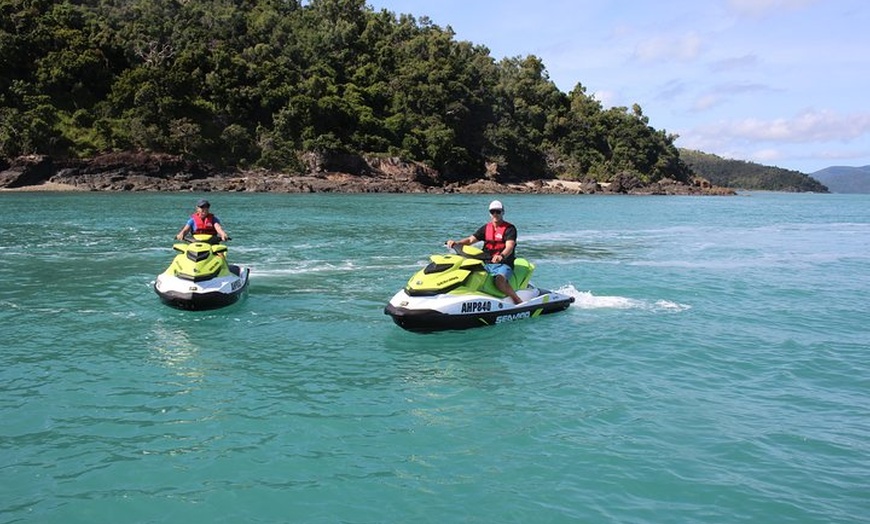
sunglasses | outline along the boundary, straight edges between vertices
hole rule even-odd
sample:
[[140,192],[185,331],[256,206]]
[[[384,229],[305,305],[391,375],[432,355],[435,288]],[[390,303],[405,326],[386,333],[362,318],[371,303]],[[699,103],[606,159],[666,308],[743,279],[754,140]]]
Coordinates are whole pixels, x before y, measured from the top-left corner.
[[501,209],[491,209],[489,212],[492,214],[502,214],[503,212],[503,210]]

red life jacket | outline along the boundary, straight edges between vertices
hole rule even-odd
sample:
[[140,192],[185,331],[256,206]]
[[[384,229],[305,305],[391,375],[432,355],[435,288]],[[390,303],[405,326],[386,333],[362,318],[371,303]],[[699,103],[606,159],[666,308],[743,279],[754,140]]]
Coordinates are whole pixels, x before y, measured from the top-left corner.
[[215,235],[217,232],[214,226],[215,222],[215,216],[209,212],[205,217],[202,217],[196,213],[190,216],[194,222],[194,233],[199,234],[204,234]]
[[[493,222],[488,222],[485,229],[484,250],[490,257],[497,253],[501,253],[507,245],[504,239],[505,231],[513,225],[503,220],[497,227]],[[515,257],[513,251],[503,262],[510,265]]]

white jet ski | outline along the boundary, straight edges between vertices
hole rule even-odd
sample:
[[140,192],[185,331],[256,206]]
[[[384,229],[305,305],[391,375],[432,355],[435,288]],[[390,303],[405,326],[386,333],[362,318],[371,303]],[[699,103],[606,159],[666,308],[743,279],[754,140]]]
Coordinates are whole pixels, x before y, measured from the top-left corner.
[[164,304],[180,309],[201,310],[220,308],[235,303],[247,293],[250,269],[227,263],[227,246],[211,235],[194,235],[185,238],[186,242],[173,244],[173,249],[178,252],[169,267],[158,276],[154,284],[154,289]]
[[446,254],[437,254],[429,257],[430,263],[415,273],[404,288],[396,293],[385,308],[385,314],[390,315],[397,325],[409,331],[425,332],[449,329],[462,329],[498,324],[566,310],[574,301],[574,297],[535,287],[530,282],[535,266],[526,259],[520,258],[515,259],[511,285],[522,300],[521,304],[517,305],[497,289],[491,276],[484,269],[483,250],[472,246],[461,246],[461,250]]

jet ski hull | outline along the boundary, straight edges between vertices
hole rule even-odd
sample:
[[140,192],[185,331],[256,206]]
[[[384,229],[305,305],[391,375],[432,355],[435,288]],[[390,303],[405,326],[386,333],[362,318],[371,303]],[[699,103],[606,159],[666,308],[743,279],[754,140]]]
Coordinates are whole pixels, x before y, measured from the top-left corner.
[[390,316],[397,325],[409,331],[420,332],[428,332],[444,330],[460,330],[498,324],[540,316],[565,310],[574,302],[574,298],[561,293],[531,287],[517,291],[524,302],[516,306],[510,299],[501,299],[483,294],[443,294],[431,296],[412,296],[402,289],[393,297],[385,308],[384,313]]
[[390,316],[397,325],[409,331],[426,332],[452,329],[458,330],[510,322],[566,310],[575,299],[563,294],[538,288],[529,282],[536,266],[524,258],[515,258],[509,284],[522,301],[518,305],[504,295],[495,283],[494,277],[486,272],[484,251],[468,245],[452,246],[450,254],[436,254],[429,257],[430,262],[411,277],[405,287],[395,294],[384,309],[384,313]]
[[164,273],[158,276],[154,285],[154,289],[162,302],[167,305],[178,309],[191,310],[205,310],[221,308],[237,302],[247,294],[250,269],[230,266],[231,275],[198,282],[191,281]]

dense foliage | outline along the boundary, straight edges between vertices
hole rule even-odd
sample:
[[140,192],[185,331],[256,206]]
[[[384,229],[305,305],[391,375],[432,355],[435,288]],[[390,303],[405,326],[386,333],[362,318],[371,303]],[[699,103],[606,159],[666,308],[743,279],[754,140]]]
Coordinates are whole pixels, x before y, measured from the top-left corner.
[[93,0],[88,1],[0,0],[0,156],[8,158],[31,153],[84,157],[107,151],[144,150],[181,154],[226,166],[257,167],[289,171],[300,170],[300,153],[308,151],[390,155],[426,163],[455,179],[481,176],[487,162],[495,162],[502,173],[518,177],[606,178],[625,171],[648,183],[666,177],[686,182],[691,174],[673,143],[676,137],[652,128],[639,107],[605,109],[579,85],[566,95],[549,80],[544,64],[534,56],[494,60],[485,47],[454,39],[454,33],[423,18],[372,10],[361,0]]
[[816,180],[801,172],[763,165],[745,161],[725,159],[715,155],[692,150],[680,149],[681,158],[700,176],[704,177],[714,185],[737,189],[800,192],[814,192],[827,193],[828,189]]

